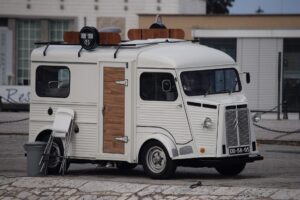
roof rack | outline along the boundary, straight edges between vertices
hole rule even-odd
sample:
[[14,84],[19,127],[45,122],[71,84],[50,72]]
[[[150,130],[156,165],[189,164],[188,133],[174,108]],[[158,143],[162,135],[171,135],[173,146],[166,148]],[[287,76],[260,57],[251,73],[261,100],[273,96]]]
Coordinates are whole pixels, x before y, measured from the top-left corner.
[[[146,43],[132,44],[126,44],[122,43],[121,37],[118,32],[100,32],[94,27],[85,26],[78,32],[65,32],[63,37],[65,41],[43,42],[36,42],[35,45],[46,45],[46,46],[43,52],[43,56],[47,56],[46,55],[47,50],[50,45],[80,45],[81,47],[77,54],[79,58],[83,49],[90,51],[100,46],[113,46],[117,48],[114,54],[114,57],[116,60],[118,51],[123,47],[142,46],[147,46],[162,43],[179,42],[177,41],[170,41],[167,39],[163,41]],[[131,40],[141,40],[159,38],[163,38],[184,39],[184,31],[181,29],[168,29],[162,24],[157,22],[151,25],[150,29],[132,29],[128,31],[128,38]]]
[[[142,47],[155,45],[165,43],[171,43],[188,42],[185,40],[175,41],[171,41],[167,39],[166,40],[154,42],[137,43],[123,44],[104,44],[96,46],[98,47],[116,47],[116,50],[114,54],[114,59],[118,58],[117,57],[117,54],[121,48],[126,47]],[[36,42],[33,44],[38,45],[46,45],[44,50],[43,52],[43,56],[46,56],[46,53],[49,46],[54,45],[67,45],[71,46],[76,45],[80,46],[80,44],[76,44],[68,43],[61,41],[53,41],[49,42]],[[84,48],[84,47],[81,46],[80,50],[78,52],[78,57],[81,57],[81,53]]]

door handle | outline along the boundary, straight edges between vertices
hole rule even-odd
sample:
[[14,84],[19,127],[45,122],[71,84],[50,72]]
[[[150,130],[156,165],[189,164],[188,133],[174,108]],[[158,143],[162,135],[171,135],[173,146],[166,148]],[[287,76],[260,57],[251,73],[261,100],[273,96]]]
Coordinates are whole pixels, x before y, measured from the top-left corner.
[[115,140],[120,141],[126,143],[128,143],[129,140],[127,136],[123,136],[125,137],[119,137],[115,138]]
[[121,85],[128,86],[128,79],[124,79],[126,80],[115,81],[116,84]]
[[106,106],[103,106],[102,111],[102,115],[104,116],[106,108]]
[[179,104],[175,107],[179,109],[183,107],[183,105],[181,104]]

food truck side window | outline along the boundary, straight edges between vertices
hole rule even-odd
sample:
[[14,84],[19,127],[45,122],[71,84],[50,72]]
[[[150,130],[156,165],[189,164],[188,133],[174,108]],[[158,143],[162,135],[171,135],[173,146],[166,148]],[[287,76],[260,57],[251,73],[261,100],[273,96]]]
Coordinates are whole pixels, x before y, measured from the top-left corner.
[[47,97],[64,98],[68,97],[70,92],[70,71],[67,67],[63,66],[39,66],[36,71],[36,94],[41,97]]
[[177,99],[178,95],[173,75],[169,73],[161,73],[145,72],[141,74],[140,79],[140,95],[141,99],[149,101],[174,101]]

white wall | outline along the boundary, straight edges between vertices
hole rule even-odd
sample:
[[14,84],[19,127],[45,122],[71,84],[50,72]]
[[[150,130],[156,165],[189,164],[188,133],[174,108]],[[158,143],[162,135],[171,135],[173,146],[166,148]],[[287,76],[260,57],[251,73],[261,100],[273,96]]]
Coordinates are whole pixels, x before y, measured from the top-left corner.
[[[126,30],[133,28],[138,28],[138,14],[141,13],[157,14],[155,13],[174,14],[206,14],[206,0],[162,0],[159,4],[157,0],[129,0],[126,2],[123,0],[98,0],[98,3],[93,0],[65,0],[62,2],[58,0],[33,0],[29,1],[21,0],[0,0],[0,16],[22,16],[53,17],[57,18],[66,17],[75,17],[78,21],[77,29],[79,30],[84,24],[84,17],[86,17],[87,25],[92,26],[96,26],[97,22],[97,17],[126,17]],[[65,6],[63,10],[59,9],[61,5]],[[31,8],[27,9],[27,4],[30,4]],[[126,12],[123,8],[127,6],[128,10]],[[95,10],[95,6],[98,6],[98,10]],[[160,11],[156,10],[159,5]]]
[[250,104],[250,108],[256,110],[269,110],[273,108],[277,105],[278,89],[278,52],[282,52],[283,48],[283,40],[274,38],[241,38],[237,40],[237,62],[241,68],[242,71],[246,72],[250,72],[251,76],[251,83],[244,85],[245,92]]

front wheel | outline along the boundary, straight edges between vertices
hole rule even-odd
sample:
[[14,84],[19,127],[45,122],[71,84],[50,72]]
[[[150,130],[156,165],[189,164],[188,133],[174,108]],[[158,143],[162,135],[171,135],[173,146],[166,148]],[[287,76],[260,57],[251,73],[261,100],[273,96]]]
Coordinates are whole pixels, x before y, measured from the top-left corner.
[[170,178],[174,173],[176,169],[176,165],[174,161],[170,158],[168,153],[164,146],[159,142],[157,141],[154,141],[147,143],[142,150],[142,161],[143,167],[147,175],[154,179],[163,179]]
[[221,174],[225,176],[233,176],[237,175],[242,172],[246,165],[247,164],[243,162],[241,163],[226,163],[216,166],[215,169]]

